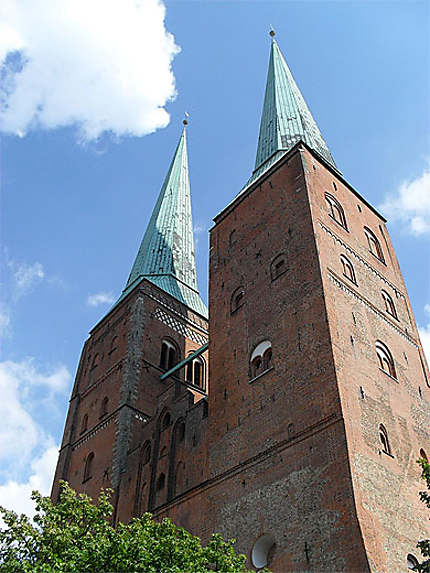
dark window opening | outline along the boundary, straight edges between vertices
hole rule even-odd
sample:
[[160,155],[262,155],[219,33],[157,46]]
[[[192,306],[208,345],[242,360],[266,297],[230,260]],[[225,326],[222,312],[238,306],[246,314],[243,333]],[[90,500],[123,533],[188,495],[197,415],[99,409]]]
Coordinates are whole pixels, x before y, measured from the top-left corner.
[[243,288],[239,286],[239,288],[235,290],[232,296],[231,301],[231,311],[232,313],[239,309],[244,303],[245,299],[245,293]]
[[381,342],[377,340],[376,345],[376,349],[379,365],[382,370],[394,378],[397,378],[396,373],[394,362],[391,353],[387,347]]
[[424,449],[420,449],[420,459],[424,459],[428,464],[428,458],[426,452],[425,453]]
[[270,267],[271,279],[274,280],[283,274],[287,269],[286,258],[284,254],[280,254],[273,260]]
[[81,434],[88,430],[88,414],[85,414],[82,420],[81,426],[81,430],[80,432]]
[[381,424],[379,427],[379,437],[382,447],[382,451],[387,454],[391,456],[391,450],[388,437],[388,434],[384,426]]
[[395,307],[393,300],[389,294],[384,290],[382,290],[382,296],[384,301],[385,307],[386,312],[392,316],[397,319],[397,315]]
[[346,219],[343,208],[336,198],[331,195],[326,193],[325,197],[328,207],[330,217],[334,219],[337,223],[347,230],[347,226]]
[[108,407],[109,399],[106,395],[106,397],[104,397],[102,403],[101,402],[100,414],[100,418],[105,416],[108,412]]
[[161,429],[164,430],[165,430],[170,426],[171,422],[171,417],[169,413],[166,413],[163,419]]
[[161,491],[164,488],[165,484],[165,474],[163,473],[161,473],[157,481],[156,488],[157,491]]
[[408,554],[407,557],[407,564],[408,570],[415,570],[415,569],[419,564],[418,560],[416,559],[414,555],[410,554]]
[[357,284],[356,281],[355,272],[352,263],[343,255],[342,254],[340,258],[342,265],[343,271],[343,275],[355,284]]
[[142,458],[143,464],[147,464],[150,460],[151,456],[151,447],[149,443],[144,449]]
[[92,452],[88,454],[88,455],[85,462],[84,472],[83,481],[85,481],[91,478],[92,476],[93,463],[94,457],[95,457],[93,452]]
[[177,362],[178,358],[178,354],[177,349],[174,344],[168,341],[164,340],[161,347],[160,362],[160,368],[165,370],[169,370],[175,366]]

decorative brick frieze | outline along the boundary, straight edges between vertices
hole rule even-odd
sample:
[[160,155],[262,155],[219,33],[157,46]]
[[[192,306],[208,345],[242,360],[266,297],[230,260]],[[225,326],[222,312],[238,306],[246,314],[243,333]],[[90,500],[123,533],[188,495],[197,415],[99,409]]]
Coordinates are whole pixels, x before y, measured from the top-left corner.
[[165,311],[159,308],[157,308],[154,313],[154,318],[155,318],[174,330],[183,336],[188,338],[201,345],[205,344],[208,340],[207,336],[196,332],[187,326],[182,321],[178,320]]

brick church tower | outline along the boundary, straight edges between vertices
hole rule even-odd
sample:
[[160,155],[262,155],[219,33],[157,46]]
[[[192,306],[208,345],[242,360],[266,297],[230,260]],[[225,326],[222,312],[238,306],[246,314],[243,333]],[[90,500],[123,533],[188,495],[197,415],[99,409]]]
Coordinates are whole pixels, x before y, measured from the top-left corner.
[[158,517],[168,516],[206,541],[214,530],[238,540],[237,549],[248,556],[248,564],[258,569],[267,564],[275,572],[401,572],[413,566],[417,540],[429,535],[427,515],[417,493],[422,487],[416,459],[430,453],[430,384],[428,371],[400,268],[382,216],[342,177],[276,43],[273,31],[270,60],[255,168],[245,187],[216,218],[210,236],[209,323],[205,306],[198,293],[194,258],[185,128],[122,297],[91,332],[83,350],[72,395],[52,493],[54,500],[58,494],[58,479],[66,479],[76,489],[96,496],[101,486],[114,488],[115,520],[125,521],[148,510]]

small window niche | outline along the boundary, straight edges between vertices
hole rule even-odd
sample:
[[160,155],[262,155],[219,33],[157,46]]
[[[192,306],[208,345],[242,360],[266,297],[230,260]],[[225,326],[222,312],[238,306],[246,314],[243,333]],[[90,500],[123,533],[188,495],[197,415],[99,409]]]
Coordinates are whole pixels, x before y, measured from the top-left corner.
[[265,340],[257,345],[251,355],[250,360],[250,370],[251,380],[255,379],[268,370],[272,369],[272,346],[270,340]]
[[245,291],[243,287],[238,287],[233,293],[231,299],[231,313],[233,313],[240,309],[244,304],[245,302]]
[[254,544],[251,551],[251,559],[253,566],[257,569],[261,569],[268,566],[273,559],[276,548],[276,542],[274,536],[270,533],[266,533],[258,538]]
[[349,259],[345,256],[341,255],[340,259],[343,271],[343,275],[356,285],[357,285],[356,277],[354,268],[352,264]]
[[283,275],[287,270],[286,254],[282,253],[276,256],[271,263],[270,268],[271,280],[273,281]]

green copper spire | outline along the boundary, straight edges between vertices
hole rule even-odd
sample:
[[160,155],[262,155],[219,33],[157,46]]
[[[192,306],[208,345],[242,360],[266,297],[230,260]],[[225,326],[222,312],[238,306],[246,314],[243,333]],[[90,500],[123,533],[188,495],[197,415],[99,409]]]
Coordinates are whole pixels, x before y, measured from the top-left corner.
[[270,33],[272,41],[267,80],[264,103],[260,127],[259,139],[254,172],[248,184],[275,162],[281,155],[290,149],[300,140],[316,151],[329,163],[336,167],[330,152],[304,99],[291,73],[274,37],[273,29]]
[[191,205],[186,136],[186,127],[188,121],[184,120],[184,128],[173,159],[161,190],[125,288],[120,300],[144,277],[201,315],[207,317],[207,309],[200,296],[197,285]]

